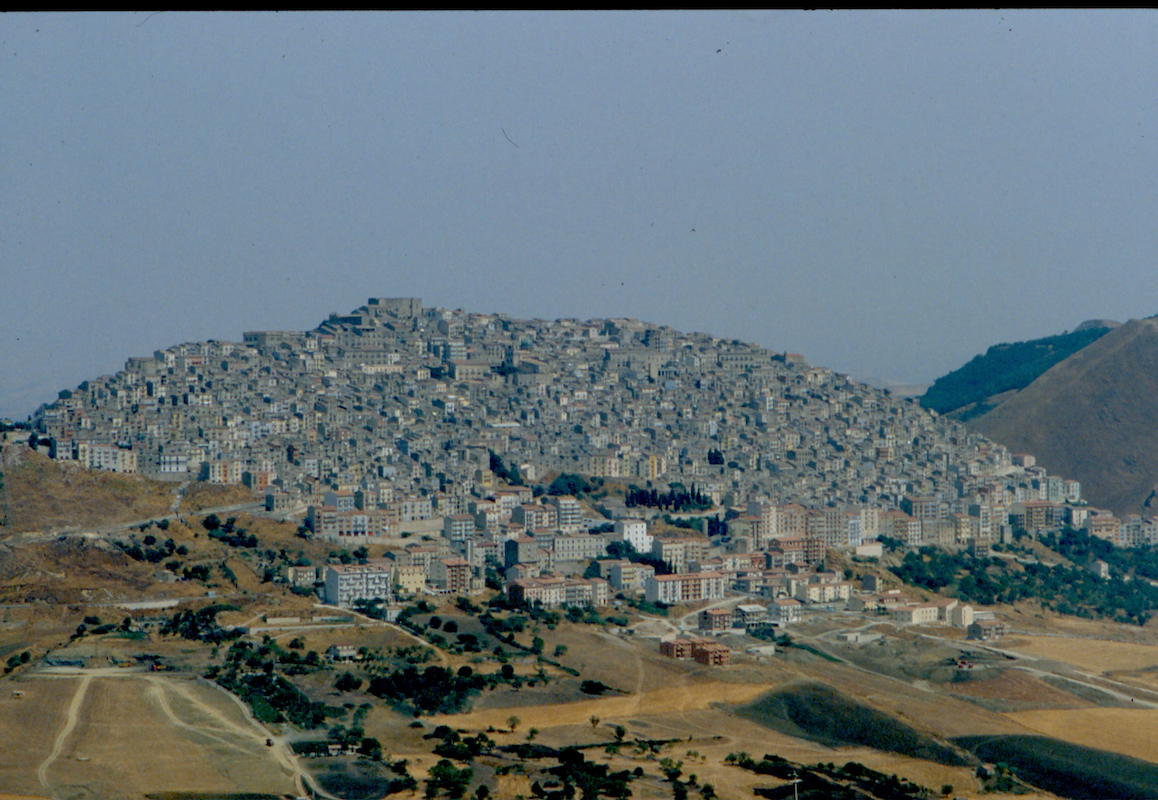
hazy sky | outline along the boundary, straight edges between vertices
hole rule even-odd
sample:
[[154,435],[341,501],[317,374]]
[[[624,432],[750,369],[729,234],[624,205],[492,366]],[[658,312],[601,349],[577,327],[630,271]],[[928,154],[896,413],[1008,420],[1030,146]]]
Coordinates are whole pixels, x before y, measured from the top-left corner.
[[245,329],[307,329],[374,296],[419,296],[429,305],[543,318],[625,316],[756,342],[862,378],[926,383],[995,343],[1058,333],[1094,316],[1121,319],[1158,314],[1158,15],[1154,12],[983,12],[950,13],[454,13],[2,15],[0,27],[0,415],[22,418],[62,389],[122,368],[124,360],[184,341],[239,340]]

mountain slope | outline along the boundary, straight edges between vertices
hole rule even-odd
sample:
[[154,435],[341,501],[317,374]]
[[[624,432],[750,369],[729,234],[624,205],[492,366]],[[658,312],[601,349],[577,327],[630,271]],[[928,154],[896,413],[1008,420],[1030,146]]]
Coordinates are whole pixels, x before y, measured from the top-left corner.
[[988,413],[969,421],[969,427],[1019,452],[1030,452],[1052,473],[1070,476],[1082,482],[1084,496],[1093,504],[1120,513],[1138,513],[1151,494],[1158,479],[1158,375],[1158,318],[1129,321],[1053,367]]
[[953,415],[963,420],[988,410],[995,395],[1025,388],[1051,367],[1091,344],[1119,324],[1101,319],[1082,324],[1072,332],[1030,341],[994,345],[958,369],[937,379],[920,399],[923,407],[945,414],[961,409],[965,412]]

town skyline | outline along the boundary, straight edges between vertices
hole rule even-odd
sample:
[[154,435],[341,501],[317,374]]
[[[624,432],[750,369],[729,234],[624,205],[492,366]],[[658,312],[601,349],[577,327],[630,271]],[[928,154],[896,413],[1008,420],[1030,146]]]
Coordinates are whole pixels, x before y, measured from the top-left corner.
[[372,295],[419,296],[442,307],[542,319],[628,317],[789,351],[862,380],[929,383],[993,344],[1061,333],[1091,318],[1134,319],[1158,312],[1149,274],[1158,252],[1152,185],[1158,158],[1158,114],[1149,96],[1158,68],[1149,57],[1158,21],[1152,12],[1025,12],[836,13],[811,12],[8,15],[0,24],[6,80],[0,98],[23,113],[1,120],[6,211],[0,218],[0,257],[8,290],[0,299],[0,417],[22,419],[63,388],[118,368],[125,358],[184,342],[237,338],[246,329],[303,329]]

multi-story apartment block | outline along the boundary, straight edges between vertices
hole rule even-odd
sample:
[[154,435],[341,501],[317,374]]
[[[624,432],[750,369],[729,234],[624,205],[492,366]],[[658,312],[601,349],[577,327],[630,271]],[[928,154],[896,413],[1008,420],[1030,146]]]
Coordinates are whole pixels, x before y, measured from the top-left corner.
[[582,526],[582,515],[580,503],[573,497],[569,496],[557,496],[551,499],[556,509],[559,529],[566,532],[578,531]]
[[463,543],[476,536],[476,518],[468,514],[451,514],[443,517],[443,536],[452,543]]
[[608,604],[608,583],[602,579],[564,578],[553,576],[546,576],[539,578],[528,578],[511,581],[507,587],[508,597],[515,603],[539,604],[548,608],[565,605],[572,606],[602,606]]
[[352,565],[331,565],[326,567],[325,576],[325,596],[328,603],[342,607],[349,607],[357,600],[369,601],[379,599],[389,603],[392,598],[393,578],[391,566],[379,564]]
[[647,580],[645,588],[645,597],[648,602],[661,602],[667,604],[673,604],[718,599],[723,599],[725,590],[725,577],[719,573],[708,572],[706,573],[691,573],[653,576]]
[[471,566],[469,562],[460,558],[445,558],[434,561],[431,567],[429,581],[438,591],[449,594],[462,594],[470,591]]

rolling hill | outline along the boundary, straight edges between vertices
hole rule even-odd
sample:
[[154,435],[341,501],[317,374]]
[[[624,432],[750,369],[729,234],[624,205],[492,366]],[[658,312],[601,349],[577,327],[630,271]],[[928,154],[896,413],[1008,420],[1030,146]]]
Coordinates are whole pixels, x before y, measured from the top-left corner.
[[1053,366],[1093,343],[1120,324],[1106,320],[1091,320],[1064,334],[1023,342],[997,344],[959,368],[936,380],[920,399],[922,407],[966,421],[989,411],[1000,401],[1000,395],[1023,389]]
[[1109,508],[1118,514],[1139,512],[1151,501],[1158,478],[1158,389],[1158,317],[1125,322],[1043,372],[1039,377],[983,414],[968,420],[969,427],[1017,451],[1035,454],[1038,462],[1051,472],[1081,480],[1084,496],[1095,506]]

